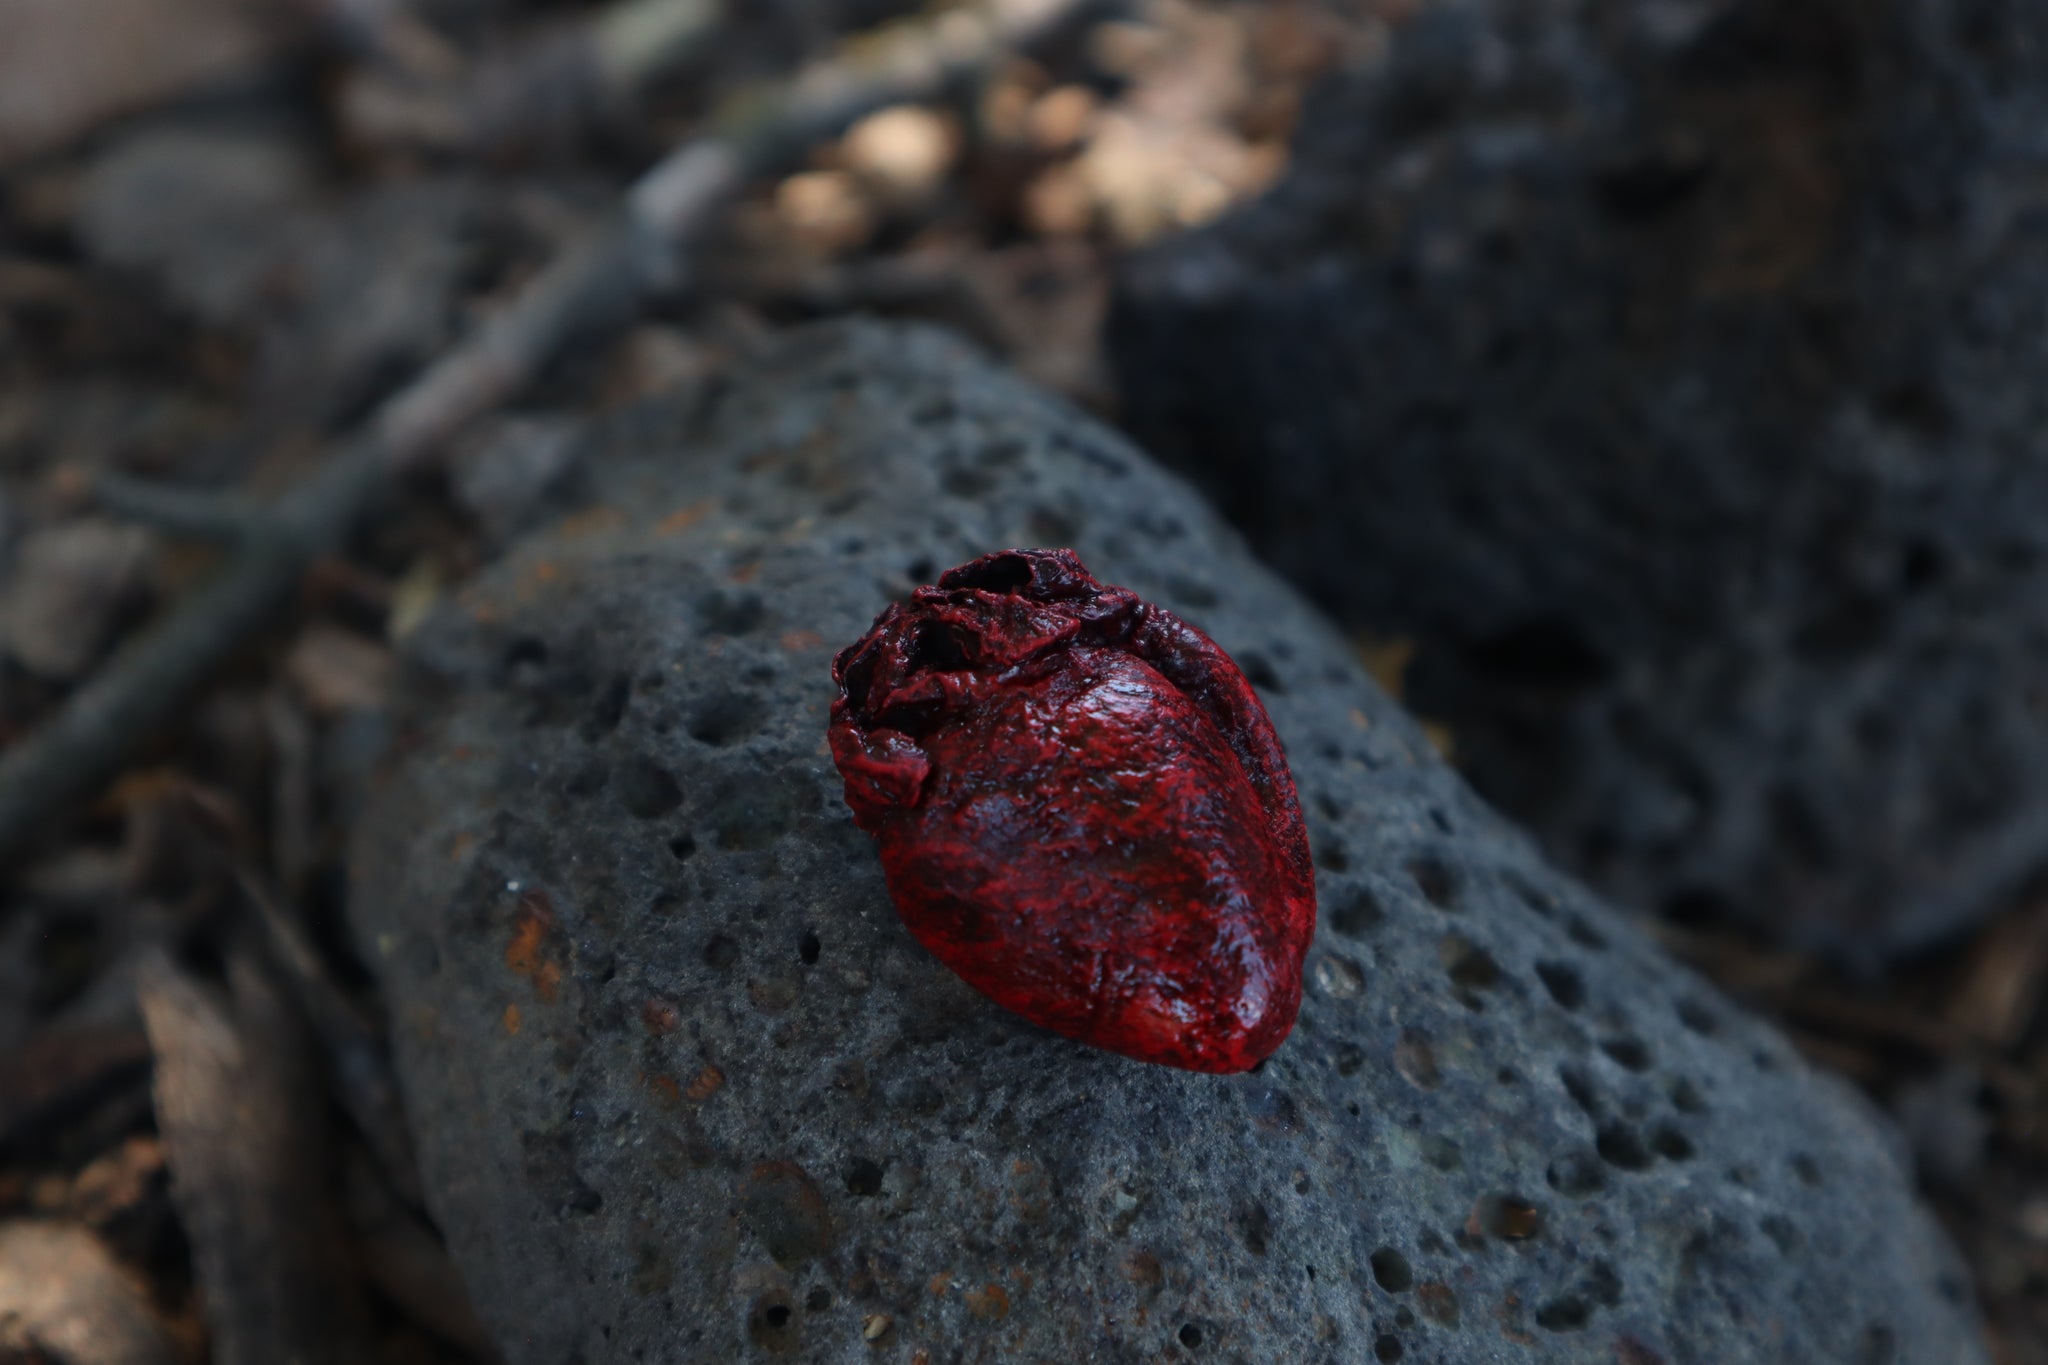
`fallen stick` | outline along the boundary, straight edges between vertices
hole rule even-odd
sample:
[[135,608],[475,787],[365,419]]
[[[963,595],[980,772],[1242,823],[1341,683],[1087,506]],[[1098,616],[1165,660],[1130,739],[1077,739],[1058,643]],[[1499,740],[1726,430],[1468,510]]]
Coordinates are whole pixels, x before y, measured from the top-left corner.
[[[231,561],[220,575],[76,690],[53,718],[0,755],[0,859],[14,858],[44,824],[116,775],[138,743],[177,713],[187,696],[221,660],[289,601],[308,565],[339,548],[395,472],[421,463],[450,437],[515,394],[570,338],[608,329],[628,320],[648,290],[683,284],[688,247],[742,184],[796,162],[806,149],[878,107],[930,97],[1080,13],[1088,0],[987,0],[978,5],[867,34],[775,87],[735,97],[713,114],[709,131],[661,160],[632,186],[610,221],[561,253],[508,307],[389,400],[339,453],[236,537]],[[186,505],[178,511],[196,524],[206,519]]]
[[[487,54],[449,79],[444,72],[411,69],[438,63],[384,61],[363,74],[347,88],[342,107],[345,124],[355,136],[379,144],[429,148],[440,153],[481,154],[527,142],[570,146],[607,112],[629,104],[651,83],[702,50],[725,14],[719,0],[616,0],[575,25],[550,25],[504,50]],[[394,24],[418,24],[410,15],[392,15],[382,26],[384,39],[355,44],[391,55]],[[350,27],[375,34],[379,25]]]

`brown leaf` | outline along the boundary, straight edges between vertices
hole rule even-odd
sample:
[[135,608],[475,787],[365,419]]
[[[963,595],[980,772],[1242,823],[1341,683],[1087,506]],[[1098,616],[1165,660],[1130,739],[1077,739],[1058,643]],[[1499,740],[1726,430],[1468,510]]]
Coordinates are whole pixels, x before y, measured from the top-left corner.
[[0,165],[55,147],[109,118],[253,68],[292,37],[294,7],[239,0],[9,0],[0,6]]

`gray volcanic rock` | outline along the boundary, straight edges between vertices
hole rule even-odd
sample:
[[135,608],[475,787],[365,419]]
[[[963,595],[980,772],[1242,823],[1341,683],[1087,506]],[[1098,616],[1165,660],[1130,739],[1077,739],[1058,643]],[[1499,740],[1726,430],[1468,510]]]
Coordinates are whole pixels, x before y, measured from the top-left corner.
[[[1959,1263],[1914,1201],[1895,1141],[1857,1096],[1656,952],[1624,918],[1560,875],[1471,794],[1302,601],[1256,564],[1197,498],[1107,431],[932,333],[863,325],[798,333],[730,389],[653,406],[610,424],[591,455],[598,504],[522,545],[408,641],[417,699],[411,727],[354,848],[353,923],[387,989],[402,1080],[436,1214],[509,1361],[1056,1362],[1819,1362],[1967,1365],[1985,1360]],[[831,657],[891,599],[954,562],[1014,543],[1072,544],[1090,569],[1188,615],[1232,651],[1261,690],[1294,765],[1318,868],[1321,914],[1298,1031],[1256,1074],[1217,1078],[1144,1065],[1046,1034],[986,1002],[921,949],[894,918],[871,844],[853,826],[824,743]]]
[[1288,182],[1234,218],[1132,263],[1111,327],[1131,430],[1210,490],[1268,558],[1347,624],[1417,641],[1406,700],[1452,727],[1460,764],[1481,791],[1535,831],[1555,858],[1621,899],[1683,914],[1722,909],[1850,957],[1906,950],[1967,925],[2048,864],[2048,705],[2036,681],[2048,664],[2048,249],[2048,6],[2028,0],[1579,0],[1456,0],[1427,7],[1376,69],[1354,73],[1310,108]]

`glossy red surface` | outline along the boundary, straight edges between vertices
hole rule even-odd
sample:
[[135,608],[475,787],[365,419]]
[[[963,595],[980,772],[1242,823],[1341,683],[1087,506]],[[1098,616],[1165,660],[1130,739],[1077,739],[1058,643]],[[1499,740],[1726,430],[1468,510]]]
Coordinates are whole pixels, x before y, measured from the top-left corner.
[[865,637],[836,656],[829,740],[857,824],[877,840],[891,897],[910,932],[961,977],[1001,1005],[1054,1032],[1143,1060],[1206,1072],[1245,1071],[1273,1052],[1293,1028],[1315,913],[1313,870],[1292,779],[1266,712],[1235,663],[1201,631],[1124,589],[1099,584],[1068,550],[1006,550],[960,566],[883,613]]

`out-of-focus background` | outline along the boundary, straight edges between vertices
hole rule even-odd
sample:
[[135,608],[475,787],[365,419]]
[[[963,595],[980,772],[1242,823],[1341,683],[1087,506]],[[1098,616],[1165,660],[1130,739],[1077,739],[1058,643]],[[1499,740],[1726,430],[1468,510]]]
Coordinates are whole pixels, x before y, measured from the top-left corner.
[[[2048,1361],[2048,900],[2047,594],[2036,580],[2048,471],[2048,23],[2027,3],[1663,0],[1535,6],[1444,0],[1037,0],[930,6],[875,0],[0,0],[0,1121],[0,1362],[204,1360],[216,1331],[194,1273],[236,1247],[274,1247],[389,1360],[490,1359],[418,1199],[382,1066],[376,994],[341,930],[342,849],[363,780],[387,738],[394,645],[576,475],[578,422],[681,384],[710,384],[780,327],[860,311],[939,322],[1132,434],[1185,472],[1340,620],[1379,679],[1425,718],[1440,748],[1564,864],[1643,912],[1650,932],[1888,1109],[1910,1142],[1924,1191],[1971,1263],[2002,1362]],[[251,969],[232,947],[254,936],[309,1047],[222,1062],[232,1031],[189,979]],[[268,1199],[240,1203],[221,1171],[250,1127],[314,1113]]]

